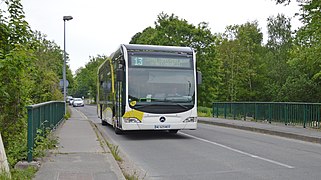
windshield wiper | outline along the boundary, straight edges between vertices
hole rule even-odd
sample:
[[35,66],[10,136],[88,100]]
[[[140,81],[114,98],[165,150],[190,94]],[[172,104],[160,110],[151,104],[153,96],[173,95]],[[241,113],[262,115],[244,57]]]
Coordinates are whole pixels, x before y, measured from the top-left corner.
[[128,96],[130,100],[131,98],[131,101],[138,101],[139,99],[139,98],[129,95],[130,96]]
[[176,102],[174,102],[170,100],[161,100],[157,99],[159,100],[154,100],[150,103],[142,104],[136,104],[135,107],[137,109],[139,109],[150,106],[165,105],[176,105],[181,107],[185,109],[189,109],[190,108],[186,106]]
[[[168,103],[172,105],[172,104],[177,105],[184,108],[185,109],[190,109],[188,107],[179,103],[172,101],[174,100],[165,99],[167,98],[163,99],[156,99],[152,102],[161,102],[165,104],[169,104]],[[189,102],[191,102],[190,100]]]

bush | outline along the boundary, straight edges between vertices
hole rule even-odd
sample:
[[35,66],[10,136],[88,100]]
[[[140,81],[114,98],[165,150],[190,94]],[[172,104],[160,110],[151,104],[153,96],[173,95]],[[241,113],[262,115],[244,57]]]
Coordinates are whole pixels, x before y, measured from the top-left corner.
[[29,167],[26,169],[12,169],[11,172],[11,179],[7,176],[9,175],[4,174],[0,174],[0,179],[3,180],[30,180],[35,176],[36,170],[34,167]]
[[47,150],[55,148],[58,143],[58,141],[57,137],[53,136],[51,133],[51,132],[50,128],[48,128],[45,130],[38,129],[37,131],[37,135],[35,139],[35,143],[34,152],[33,154],[34,158],[40,157],[44,157],[46,154]]
[[212,108],[204,107],[200,107],[202,106],[198,107],[198,116],[205,117],[212,117],[213,111],[212,113]]

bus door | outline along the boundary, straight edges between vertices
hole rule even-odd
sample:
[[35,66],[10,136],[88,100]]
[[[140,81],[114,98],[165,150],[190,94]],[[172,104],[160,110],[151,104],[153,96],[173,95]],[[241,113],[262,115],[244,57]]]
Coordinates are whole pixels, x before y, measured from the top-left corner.
[[115,107],[116,115],[116,120],[115,124],[116,122],[115,126],[121,128],[122,126],[121,122],[121,118],[124,113],[125,108],[124,105],[125,101],[122,99],[126,97],[124,93],[126,92],[124,83],[125,83],[124,73],[123,69],[117,69],[116,75],[117,73],[116,79],[117,77],[116,84],[116,109]]

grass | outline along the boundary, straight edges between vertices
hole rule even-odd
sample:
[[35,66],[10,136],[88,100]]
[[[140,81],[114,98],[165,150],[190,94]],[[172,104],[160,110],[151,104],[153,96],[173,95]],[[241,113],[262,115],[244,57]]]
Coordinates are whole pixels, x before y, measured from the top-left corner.
[[203,117],[212,117],[213,112],[212,114],[212,108],[204,107],[199,106],[197,110],[198,110],[198,116]]
[[139,180],[139,178],[137,174],[136,175],[136,171],[134,174],[130,175],[126,173],[124,173],[125,179],[128,180]]
[[11,172],[11,179],[5,174],[0,174],[0,180],[30,180],[34,177],[37,170],[35,170],[37,169],[33,167],[29,167],[26,169],[12,169]]
[[122,160],[119,154],[119,151],[118,146],[112,145],[114,144],[107,143],[107,145],[111,151],[112,154],[116,161],[117,161],[121,162]]
[[[109,148],[112,154],[116,161],[117,161],[121,162],[122,160],[119,154],[119,151],[118,146],[116,146],[108,142],[107,141],[100,138],[102,136],[101,131],[100,133],[96,125],[92,123],[91,122],[91,126],[95,129],[96,137],[97,137],[101,147],[104,149],[103,143],[107,143],[106,144]],[[99,132],[101,135],[101,136],[98,134]]]
[[64,119],[68,120],[71,116],[71,111],[68,105],[66,105],[66,109],[67,111],[65,115],[64,114]]
[[36,146],[33,153],[34,158],[41,158],[46,156],[48,150],[56,148],[58,143],[58,137],[57,137],[51,133],[50,129],[45,129],[47,130],[43,131],[40,129],[37,130],[37,135],[35,139],[35,144]]

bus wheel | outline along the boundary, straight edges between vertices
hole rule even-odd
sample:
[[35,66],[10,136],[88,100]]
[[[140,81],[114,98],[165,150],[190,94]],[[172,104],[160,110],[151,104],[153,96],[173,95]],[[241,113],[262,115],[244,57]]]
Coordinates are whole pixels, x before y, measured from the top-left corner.
[[117,123],[115,119],[113,125],[115,134],[119,135],[123,133],[122,130],[117,127],[116,123]]
[[169,130],[169,133],[174,134],[175,134],[179,131],[177,130]]
[[114,127],[115,134],[119,135],[124,133],[123,132],[123,131],[115,126]]
[[105,126],[108,124],[106,121],[102,120],[101,119],[101,123],[104,127]]

